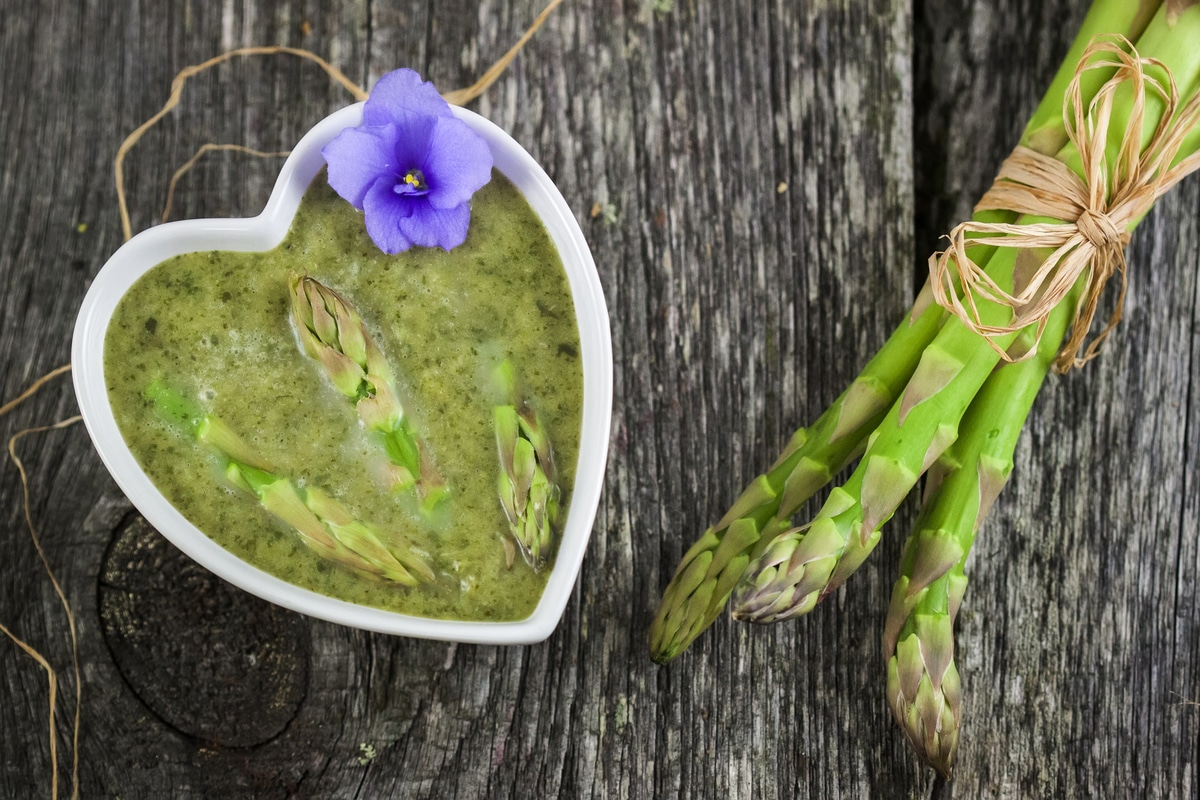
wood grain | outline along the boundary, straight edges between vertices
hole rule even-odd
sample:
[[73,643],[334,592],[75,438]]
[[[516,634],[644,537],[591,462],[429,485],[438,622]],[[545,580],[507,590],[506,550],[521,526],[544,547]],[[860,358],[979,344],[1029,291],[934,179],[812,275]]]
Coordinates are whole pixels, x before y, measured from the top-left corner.
[[[476,109],[508,130],[548,169],[583,225],[606,289],[616,358],[613,435],[603,499],[580,581],[556,634],[524,649],[468,646],[369,635],[280,611],[219,582],[148,533],[105,471],[81,426],[25,439],[34,521],[79,621],[84,696],[80,778],[83,797],[427,798],[1180,797],[1196,795],[1199,703],[1200,361],[1200,185],[1192,178],[1161,203],[1134,238],[1126,319],[1099,361],[1043,390],[1020,445],[1015,474],[979,538],[958,635],[966,718],[958,776],[948,785],[917,764],[886,710],[880,634],[901,543],[915,509],[903,505],[865,569],[805,620],[753,629],[725,619],[667,668],[650,663],[645,637],[661,591],[685,548],[852,378],[908,307],[938,236],[966,213],[1012,145],[1085,11],[1083,2],[1023,0],[574,0],[563,5]],[[92,277],[121,242],[110,163],[123,136],[159,107],[177,70],[239,45],[282,44],[313,49],[365,86],[396,66],[414,66],[445,89],[467,85],[514,42],[540,9],[540,0],[283,0],[271,3],[46,3],[11,0],[0,41],[0,400],[67,360],[75,312]],[[285,57],[236,61],[194,81],[182,106],[133,150],[126,172],[136,230],[156,220],[172,171],[209,140],[279,151],[349,98],[310,63]],[[0,466],[0,620],[47,655],[65,683],[58,732],[68,740],[72,681],[66,622],[24,527],[16,469]],[[0,798],[49,795],[45,675],[18,649],[0,640]],[[279,164],[230,154],[209,156],[179,185],[175,217],[252,215],[264,205]],[[75,413],[70,382],[60,379],[0,422],[2,436]],[[58,767],[69,788],[69,752]]]

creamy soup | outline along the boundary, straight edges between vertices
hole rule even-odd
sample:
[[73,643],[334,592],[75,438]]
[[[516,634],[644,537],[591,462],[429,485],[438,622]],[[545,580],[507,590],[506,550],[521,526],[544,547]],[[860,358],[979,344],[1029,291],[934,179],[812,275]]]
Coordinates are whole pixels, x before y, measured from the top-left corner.
[[[308,190],[285,241],[271,252],[211,251],[178,256],[151,269],[123,298],[105,336],[105,375],[110,399],[122,434],[143,468],[167,499],[210,538],[245,561],[294,584],[343,600],[420,616],[482,621],[519,620],[533,613],[550,568],[535,571],[518,556],[510,567],[504,542],[509,529],[497,497],[497,456],[491,409],[504,401],[493,388],[492,369],[505,358],[512,359],[522,390],[550,433],[560,482],[568,503],[578,450],[582,407],[582,372],[577,324],[562,262],[538,218],[512,184],[495,172],[492,181],[473,197],[470,233],[465,243],[449,252],[419,247],[393,257],[381,253],[366,235],[360,214],[331,191],[321,174]],[[412,493],[389,491],[381,478],[382,449],[377,437],[363,428],[353,407],[298,345],[289,312],[288,275],[303,271],[342,295],[356,307],[395,372],[402,404],[451,493],[433,516],[421,512]],[[426,556],[438,579],[415,589],[371,580],[315,554],[291,529],[261,508],[255,495],[231,486],[221,475],[221,457],[155,412],[144,392],[156,380],[170,384],[241,435],[280,474],[333,495],[393,547],[409,547]]]

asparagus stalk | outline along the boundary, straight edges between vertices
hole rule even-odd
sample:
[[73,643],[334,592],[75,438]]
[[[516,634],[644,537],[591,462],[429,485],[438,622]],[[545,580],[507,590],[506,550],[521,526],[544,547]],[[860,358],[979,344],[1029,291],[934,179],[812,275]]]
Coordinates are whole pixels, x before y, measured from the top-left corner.
[[887,698],[893,714],[921,758],[949,779],[957,749],[961,708],[961,685],[954,661],[953,624],[966,588],[965,563],[979,527],[1012,472],[1014,450],[1032,404],[1054,360],[1074,303],[1063,303],[1053,311],[1034,357],[999,367],[987,380],[963,417],[963,434],[929,473],[924,507],[902,556],[901,575],[894,587],[884,633],[884,650],[887,660]]
[[[752,482],[723,517],[685,553],[665,591],[650,631],[651,657],[658,663],[667,663],[690,645],[722,612],[734,588],[743,577],[748,566],[777,536],[791,529],[790,517],[863,449],[866,438],[879,424],[915,371],[921,354],[942,326],[946,314],[932,303],[927,286],[918,297],[911,312],[845,392],[807,429],[798,430],[771,468]],[[1076,62],[1093,36],[1103,33],[1122,33],[1132,39],[1141,33],[1160,2],[1130,3],[1125,0],[1095,0],[1067,56],[1022,135],[1021,143],[1044,154],[1056,154],[1068,140],[1061,111]],[[1016,214],[986,211],[975,214],[978,221],[1013,222]],[[1098,79],[1084,87],[1085,97],[1095,92]],[[986,265],[992,254],[985,252],[977,260]]]
[[[494,412],[495,433],[501,470],[498,474],[498,493],[510,530],[512,540],[533,569],[540,570],[547,562],[553,550],[561,499],[550,441],[538,413],[517,393],[514,367],[510,361],[504,361],[496,371],[495,377],[509,403],[496,406]],[[513,552],[510,548],[508,561],[511,568]]]
[[392,466],[391,475],[394,487],[400,490],[417,489],[423,498],[425,507],[429,510],[448,495],[448,488],[427,462],[423,448],[411,426],[395,389],[393,372],[369,333],[360,315],[344,297],[311,277],[293,274],[289,278],[292,314],[296,329],[305,352],[321,364],[336,389],[354,403],[361,420],[368,429],[379,433]]
[[319,555],[357,573],[384,581],[410,586],[434,581],[434,573],[420,556],[408,549],[391,550],[372,527],[356,519],[341,503],[316,487],[301,487],[274,472],[272,468],[253,448],[217,417],[205,412],[178,392],[161,382],[154,382],[147,388],[146,397],[160,415],[186,429],[200,442],[211,448],[224,462],[223,472],[230,483],[255,495],[264,509],[293,528],[304,543]]
[[[879,428],[873,432],[864,458],[847,483],[834,491],[812,523],[776,538],[762,554],[736,592],[735,618],[754,622],[771,622],[806,614],[823,597],[838,587],[864,560],[878,542],[882,526],[923,473],[957,437],[959,420],[1000,357],[991,345],[954,318],[949,320],[924,352],[910,382]],[[1200,8],[1190,8],[1171,21],[1161,8],[1138,41],[1141,56],[1158,58],[1184,87],[1195,87],[1200,71],[1200,48],[1195,48],[1194,31],[1200,27]],[[1012,286],[1017,254],[1007,247],[996,252],[989,261],[989,272],[1002,285]],[[1006,323],[1009,310],[981,298],[977,303],[984,324]],[[1153,130],[1163,111],[1162,103],[1147,98],[1144,130]],[[1079,174],[1081,161],[1071,145],[1056,156]],[[1117,148],[1125,127],[1115,123],[1110,129],[1109,148]],[[1127,92],[1113,114],[1114,120],[1129,113],[1131,100]],[[1017,334],[991,340],[1002,348],[1010,345]],[[1021,223],[1059,222],[1045,218],[1023,217]],[[1134,220],[1128,228],[1131,232],[1140,220]]]

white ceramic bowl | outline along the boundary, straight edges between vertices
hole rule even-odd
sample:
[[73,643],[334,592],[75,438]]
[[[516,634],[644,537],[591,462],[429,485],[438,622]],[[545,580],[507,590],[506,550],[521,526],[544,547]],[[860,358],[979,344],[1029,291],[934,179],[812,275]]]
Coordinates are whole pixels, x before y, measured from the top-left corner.
[[215,574],[264,599],[305,614],[349,626],[391,634],[454,641],[500,644],[532,643],[543,640],[555,629],[572,591],[589,540],[603,482],[611,420],[612,384],[611,339],[606,305],[592,256],[577,222],[559,191],[534,159],[500,128],[469,110],[455,108],[453,112],[488,142],[496,167],[521,190],[550,233],[565,266],[579,327],[584,383],[584,403],[578,465],[557,557],[541,600],[530,617],[520,621],[500,623],[452,621],[416,617],[340,601],[290,584],[242,561],[202,533],[166,500],[139,466],[119,432],[107,395],[103,361],[104,337],[113,312],[128,289],[148,270],[174,255],[207,250],[267,251],[279,244],[286,235],[305,190],[325,164],[319,150],[345,128],[361,124],[361,103],[331,114],[305,135],[284,165],[263,213],[251,219],[205,219],[167,223],[142,232],[121,247],[102,268],[86,295],[77,320],[72,347],[73,379],[82,415],[96,449],[118,485],[150,523],[182,551]]

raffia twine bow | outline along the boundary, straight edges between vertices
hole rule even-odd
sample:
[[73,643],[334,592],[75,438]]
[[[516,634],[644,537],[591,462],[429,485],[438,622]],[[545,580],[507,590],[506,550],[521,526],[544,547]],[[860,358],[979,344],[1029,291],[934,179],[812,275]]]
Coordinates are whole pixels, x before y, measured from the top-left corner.
[[[1061,374],[1095,357],[1122,315],[1126,286],[1125,248],[1132,228],[1162,194],[1200,166],[1200,152],[1174,163],[1184,140],[1200,121],[1200,93],[1183,106],[1172,75],[1160,60],[1141,58],[1132,44],[1121,35],[1096,38],[1086,49],[1067,92],[1063,118],[1070,143],[1064,152],[1077,151],[1083,179],[1060,160],[1019,145],[1004,163],[996,179],[974,210],[1002,210],[1065,221],[1057,223],[1004,224],[969,221],[959,224],[949,234],[950,246],[930,257],[931,285],[936,302],[981,336],[1008,362],[1031,356],[1036,350],[1036,343],[1018,358],[1004,351],[1002,339],[1035,324],[1039,341],[1051,312],[1086,274],[1069,336],[1056,358],[1054,369]],[[1026,282],[1015,275],[1013,294],[1005,290],[968,256],[969,249],[982,246],[1052,250]],[[1103,330],[1084,346],[1106,283],[1116,273],[1122,281],[1115,308]],[[1013,316],[1006,325],[987,325],[980,315],[980,299],[1010,308]],[[1089,104],[1082,102],[1081,80],[1091,71],[1111,72]],[[1110,125],[1126,126],[1110,169],[1107,151]],[[1132,99],[1128,120],[1114,119],[1114,98],[1123,92]],[[1152,131],[1144,132],[1149,104],[1161,104],[1163,111]]]

